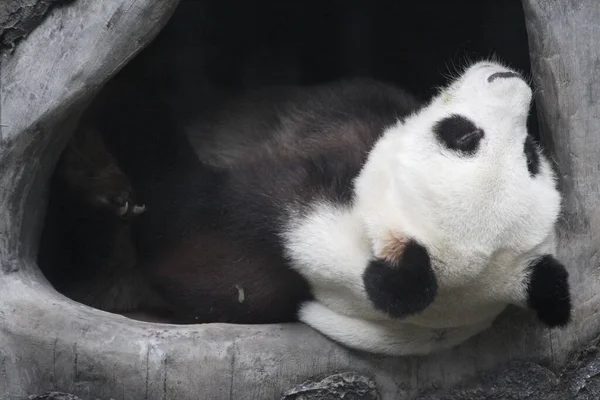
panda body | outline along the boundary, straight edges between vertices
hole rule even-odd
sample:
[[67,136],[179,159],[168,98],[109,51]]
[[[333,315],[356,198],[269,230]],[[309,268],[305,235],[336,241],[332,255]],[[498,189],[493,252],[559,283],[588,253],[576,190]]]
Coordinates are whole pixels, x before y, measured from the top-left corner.
[[167,111],[140,94],[118,97],[95,122],[137,196],[143,199],[147,210],[130,222],[137,266],[176,322],[274,323],[300,320],[333,339],[352,348],[387,354],[420,354],[451,347],[486,329],[509,303],[534,309],[541,321],[551,327],[568,324],[571,310],[567,270],[554,258],[554,228],[561,201],[549,163],[527,134],[526,123],[532,91],[518,74],[498,63],[482,62],[471,66],[430,102],[423,104],[402,90],[377,81],[357,80],[312,87],[267,90],[215,108],[200,116],[201,123],[187,126],[189,140]]
[[[295,216],[304,214],[321,202],[347,208],[353,201],[353,181],[359,173],[373,145],[387,128],[419,108],[421,103],[402,90],[372,80],[354,80],[302,89],[296,88],[273,89],[254,93],[225,105],[219,104],[202,123],[189,133],[200,160],[199,173],[192,178],[204,182],[213,182],[210,187],[204,186],[201,195],[208,203],[198,213],[201,219],[189,219],[193,236],[186,233],[186,239],[167,249],[161,260],[149,260],[147,264],[166,298],[176,301],[181,322],[212,321],[252,323],[286,322],[297,320],[299,305],[313,298],[314,282],[301,268],[295,268],[287,250],[286,233],[295,222]],[[160,205],[147,200],[148,210],[136,223],[147,237],[149,221],[156,216],[170,214]],[[188,198],[185,208],[195,207]],[[245,302],[238,302],[242,290]]]
[[526,125],[532,94],[526,82],[515,72],[498,63],[480,62],[471,66],[427,105],[387,129],[375,144],[354,183],[354,198],[350,207],[324,201],[315,202],[310,212],[298,215],[286,230],[286,250],[293,267],[309,278],[316,301],[304,304],[299,319],[340,342],[359,349],[388,354],[420,354],[453,346],[486,329],[509,304],[535,308],[542,322],[551,327],[568,324],[571,310],[567,270],[554,258],[555,246],[554,228],[559,214],[561,200],[550,164],[528,136]]

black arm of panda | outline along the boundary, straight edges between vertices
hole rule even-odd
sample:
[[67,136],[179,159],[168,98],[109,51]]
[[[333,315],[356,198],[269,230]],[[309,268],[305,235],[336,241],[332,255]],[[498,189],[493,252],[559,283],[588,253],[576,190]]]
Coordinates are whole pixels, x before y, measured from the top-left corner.
[[364,286],[368,297],[376,309],[382,311],[395,318],[402,318],[420,312],[433,302],[438,288],[436,277],[432,269],[429,254],[425,247],[412,240],[405,245],[401,257],[397,260],[391,261],[386,259],[376,258],[369,263],[363,275]]
[[531,271],[527,289],[527,305],[535,311],[540,321],[549,327],[558,327],[565,326],[570,322],[572,309],[568,279],[569,275],[565,267],[551,255],[545,255],[532,262],[529,267]]

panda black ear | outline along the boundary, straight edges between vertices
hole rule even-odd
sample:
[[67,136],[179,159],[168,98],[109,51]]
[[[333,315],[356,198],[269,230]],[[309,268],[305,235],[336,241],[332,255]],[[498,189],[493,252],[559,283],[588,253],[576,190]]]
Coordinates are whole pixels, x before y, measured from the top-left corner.
[[396,260],[378,258],[371,261],[363,274],[363,281],[367,295],[375,308],[386,313],[394,318],[403,318],[421,311],[434,301],[438,289],[436,277],[432,269],[430,257],[427,248],[412,240],[407,242]]
[[569,275],[565,267],[551,255],[544,255],[530,264],[531,271],[527,291],[527,305],[535,311],[540,321],[549,327],[560,327],[565,326],[570,322],[572,309],[569,284],[568,280]]

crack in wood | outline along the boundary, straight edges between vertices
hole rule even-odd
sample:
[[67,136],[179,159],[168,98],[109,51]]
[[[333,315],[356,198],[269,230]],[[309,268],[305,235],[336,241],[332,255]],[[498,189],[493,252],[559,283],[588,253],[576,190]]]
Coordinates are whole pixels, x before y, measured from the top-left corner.
[[52,385],[55,390],[57,386],[56,377],[56,350],[58,343],[58,339],[57,337],[54,341],[52,355]]
[[0,362],[0,366],[2,371],[2,375],[4,383],[4,388],[5,394],[9,395],[11,393],[9,392],[8,375],[6,365],[7,356],[3,356]]
[[230,376],[229,399],[232,400],[234,399],[233,395],[234,387],[235,365],[236,359],[237,346],[237,342],[236,339],[233,339],[232,344],[232,353],[230,367],[231,371]]
[[167,400],[167,391],[168,393],[167,384],[167,370],[168,360],[168,356],[165,356],[164,360],[163,361],[163,400]]
[[149,361],[150,351],[151,345],[148,345],[147,347],[145,363],[146,367],[145,376],[145,391],[144,400],[148,400],[149,386]]
[[73,361],[74,379],[74,383],[77,383],[79,379],[78,362],[78,352],[77,343],[74,343],[73,348],[74,357]]

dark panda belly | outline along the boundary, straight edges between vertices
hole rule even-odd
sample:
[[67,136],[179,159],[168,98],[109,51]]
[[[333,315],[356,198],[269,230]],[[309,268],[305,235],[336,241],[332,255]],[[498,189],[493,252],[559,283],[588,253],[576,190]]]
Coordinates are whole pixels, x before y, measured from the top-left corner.
[[138,195],[146,203],[147,211],[135,220],[132,227],[138,263],[179,323],[206,322],[271,323],[295,320],[299,304],[311,297],[309,284],[302,276],[290,268],[285,257],[281,234],[290,208],[299,211],[322,199],[334,203],[349,204],[353,197],[353,180],[359,172],[371,148],[386,128],[418,107],[418,103],[404,91],[372,81],[355,81],[310,88],[263,91],[215,108],[187,134],[192,137],[193,149],[188,138],[162,105],[136,93],[129,97],[121,95],[109,104],[98,120],[108,145]]

